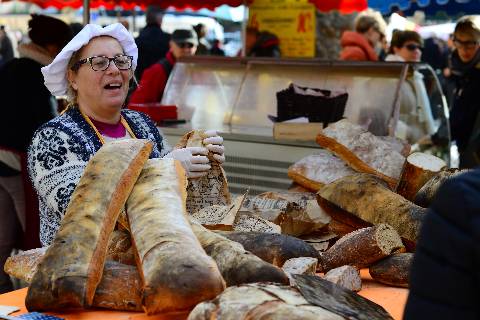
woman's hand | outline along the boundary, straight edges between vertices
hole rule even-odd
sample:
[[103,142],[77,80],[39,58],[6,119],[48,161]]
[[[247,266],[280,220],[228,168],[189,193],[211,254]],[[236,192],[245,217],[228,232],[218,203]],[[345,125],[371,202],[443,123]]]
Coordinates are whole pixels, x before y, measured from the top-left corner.
[[203,143],[209,151],[213,153],[213,158],[218,162],[221,164],[225,162],[224,150],[223,139],[222,137],[218,135],[216,130],[208,130],[204,132],[206,136],[207,137],[203,139]]
[[209,159],[207,157],[208,152],[207,148],[199,147],[187,147],[173,150],[163,158],[172,158],[180,161],[187,174],[188,178],[198,178],[206,176],[211,167],[209,163]]

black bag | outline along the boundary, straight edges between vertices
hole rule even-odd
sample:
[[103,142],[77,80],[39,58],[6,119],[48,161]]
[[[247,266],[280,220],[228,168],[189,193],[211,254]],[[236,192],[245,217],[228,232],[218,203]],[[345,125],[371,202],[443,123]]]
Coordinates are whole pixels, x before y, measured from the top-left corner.
[[348,96],[348,92],[333,92],[329,90],[296,86],[292,82],[287,89],[280,91],[276,93],[277,99],[277,116],[276,120],[279,122],[300,117],[307,117],[310,122],[322,122],[324,127],[331,123],[342,120]]

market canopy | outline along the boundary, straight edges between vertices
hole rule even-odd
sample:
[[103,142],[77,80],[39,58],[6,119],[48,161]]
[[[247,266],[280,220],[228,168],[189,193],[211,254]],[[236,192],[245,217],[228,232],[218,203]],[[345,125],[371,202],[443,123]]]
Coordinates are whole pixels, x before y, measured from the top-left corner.
[[448,14],[455,14],[462,10],[467,14],[471,14],[480,13],[480,0],[368,0],[368,7],[379,11],[383,14],[388,14],[392,12],[392,10],[398,9],[404,12],[408,12],[412,14],[414,10],[421,10],[431,12],[444,10]]

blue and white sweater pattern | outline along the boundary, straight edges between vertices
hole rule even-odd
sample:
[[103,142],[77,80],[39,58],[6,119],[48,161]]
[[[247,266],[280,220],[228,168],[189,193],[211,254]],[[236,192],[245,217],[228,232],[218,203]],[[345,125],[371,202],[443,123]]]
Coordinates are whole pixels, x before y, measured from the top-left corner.
[[[77,109],[71,109],[62,115],[48,122],[38,129],[34,135],[28,153],[28,170],[30,178],[39,197],[40,223],[40,240],[43,246],[49,245],[53,240],[60,225],[61,220],[64,215],[71,196],[89,160],[101,147],[101,143],[96,134]],[[121,113],[138,139],[148,139],[155,143],[150,158],[159,158],[168,153],[170,148],[152,121],[142,113],[125,109]]]

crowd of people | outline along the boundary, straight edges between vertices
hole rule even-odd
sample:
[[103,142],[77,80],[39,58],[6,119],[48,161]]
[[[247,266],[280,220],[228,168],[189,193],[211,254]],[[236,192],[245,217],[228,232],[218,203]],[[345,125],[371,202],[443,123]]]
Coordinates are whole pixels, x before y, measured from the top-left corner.
[[[14,57],[3,28],[0,28],[0,84],[4,109],[0,131],[0,267],[15,248],[30,248],[51,243],[73,192],[88,161],[107,140],[143,137],[154,142],[153,158],[164,157],[180,160],[190,178],[204,176],[210,167],[210,160],[206,156],[210,150],[218,162],[225,162],[223,140],[215,131],[209,131],[204,141],[206,148],[190,148],[172,149],[153,122],[144,114],[125,108],[128,103],[160,102],[171,71],[179,58],[196,54],[222,54],[220,44],[206,42],[204,26],[198,25],[191,29],[178,29],[169,35],[161,29],[163,11],[151,6],[146,14],[147,24],[135,40],[122,23],[102,27],[91,24],[75,29],[59,19],[33,14],[29,23],[29,42],[18,46],[19,58]],[[442,188],[424,223],[413,266],[411,288],[406,313],[407,319],[445,318],[452,314],[463,319],[476,318],[476,308],[477,269],[476,260],[480,256],[476,247],[479,183],[477,170],[449,182]],[[476,93],[480,91],[480,27],[468,16],[458,21],[451,38],[452,48],[442,73],[453,84],[450,123],[451,135],[460,152],[460,167],[472,168],[480,164],[480,116]],[[345,31],[340,41],[343,48],[339,59],[363,61],[420,62],[426,43],[416,31],[395,31],[389,46],[385,46],[385,28],[376,17],[359,14],[353,31]],[[245,52],[249,56],[280,57],[280,42],[275,35],[250,27],[247,31]],[[419,117],[415,112],[416,104],[408,103],[415,85],[410,83],[402,94],[401,114],[415,119],[402,118],[405,123],[414,124]],[[12,290],[12,285],[8,276],[0,269],[0,293]],[[55,96],[68,96],[68,106],[60,115]],[[423,136],[412,129],[406,135],[415,141]],[[19,234],[38,238],[29,240]],[[459,294],[453,296],[445,287]],[[435,143],[436,133],[429,138]],[[451,203],[460,203],[454,208]]]

